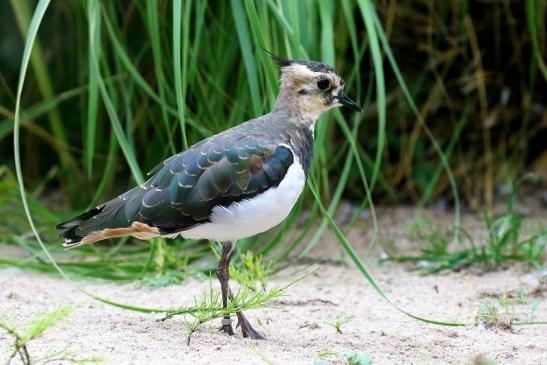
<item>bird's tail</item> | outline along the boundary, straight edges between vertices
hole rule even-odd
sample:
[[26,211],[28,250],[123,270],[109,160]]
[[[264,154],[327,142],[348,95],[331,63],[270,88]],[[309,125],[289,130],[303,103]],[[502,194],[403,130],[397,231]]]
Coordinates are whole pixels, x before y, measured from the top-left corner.
[[[97,221],[98,217],[101,217],[101,214],[104,210],[107,204],[103,204],[95,208],[89,210],[67,221],[61,223],[55,226],[56,230],[64,230],[58,234],[60,237],[64,238],[63,246],[67,248],[74,248],[84,244],[87,242],[82,242],[83,238],[89,233],[93,231],[97,231],[103,229],[104,219]],[[90,229],[82,230],[84,224]],[[90,220],[95,220],[92,228]]]
[[63,230],[58,235],[64,239],[63,247],[71,248],[113,237],[119,237],[132,234],[131,226],[138,212],[139,204],[142,197],[141,189],[135,188],[121,196],[113,199],[107,202],[85,212],[65,222],[56,225],[55,229]]

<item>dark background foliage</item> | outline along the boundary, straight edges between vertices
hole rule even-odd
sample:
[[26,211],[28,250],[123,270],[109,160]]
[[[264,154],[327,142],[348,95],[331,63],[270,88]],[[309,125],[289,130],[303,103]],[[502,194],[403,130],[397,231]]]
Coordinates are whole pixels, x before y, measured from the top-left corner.
[[[332,63],[348,81],[347,91],[368,109],[358,116],[342,111],[350,128],[358,123],[357,146],[368,177],[372,174],[377,145],[384,142],[380,177],[372,192],[377,203],[452,201],[449,181],[432,143],[401,92],[401,86],[383,53],[387,107],[385,137],[378,134],[378,109],[375,73],[369,50],[370,41],[359,2],[306,1],[291,3],[236,1],[183,3],[179,18],[181,26],[181,66],[182,104],[177,99],[173,41],[173,8],[169,1],[146,1],[99,2],[98,62],[108,97],[114,106],[123,138],[114,131],[112,117],[106,112],[103,94],[92,85],[89,25],[93,15],[86,1],[56,1],[51,3],[41,27],[23,95],[22,163],[26,182],[30,191],[60,191],[75,210],[110,196],[133,184],[124,143],[143,172],[184,145],[179,115],[183,115],[189,144],[269,110],[275,97],[277,70],[262,47],[283,56],[321,60]],[[464,201],[475,207],[492,202],[504,185],[530,171],[544,174],[547,169],[547,73],[542,59],[546,55],[545,1],[405,1],[376,1],[375,6],[392,51],[424,122],[428,125],[446,155]],[[1,1],[0,19],[0,164],[13,168],[12,136],[14,99],[24,39],[35,1]],[[333,194],[350,150],[346,136],[331,112],[318,130],[318,156],[313,169],[326,198]],[[345,181],[344,197],[360,203],[365,198],[361,176],[355,167]],[[146,86],[129,69],[133,66]]]

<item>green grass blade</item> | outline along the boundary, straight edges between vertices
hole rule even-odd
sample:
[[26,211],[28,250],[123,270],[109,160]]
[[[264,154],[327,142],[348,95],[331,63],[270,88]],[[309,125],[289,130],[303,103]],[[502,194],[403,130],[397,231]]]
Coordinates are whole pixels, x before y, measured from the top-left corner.
[[378,130],[376,154],[373,170],[370,183],[371,189],[373,189],[378,178],[382,164],[383,151],[386,138],[385,132],[386,118],[386,101],[385,80],[384,76],[382,55],[378,38],[383,35],[383,30],[375,25],[374,21],[376,16],[374,6],[370,0],[359,0],[358,2],[367,32],[367,38],[370,44],[370,49],[374,71],[376,86],[376,93],[378,108]]
[[[454,221],[454,226],[457,227],[461,226],[461,212],[458,188],[456,184],[456,180],[451,169],[447,159],[434,135],[421,116],[403,77],[398,67],[388,42],[382,30],[378,34],[384,50],[405,97],[411,109],[416,116],[419,122],[432,144],[439,157],[449,179],[454,201],[455,216]],[[381,23],[376,14],[374,14],[375,25],[378,29],[382,29]],[[457,239],[459,235],[458,230],[455,230],[455,239]]]
[[121,303],[105,298],[96,295],[91,293],[86,292],[89,296],[96,300],[112,306],[127,310],[150,314],[151,313],[167,313],[173,310],[171,309],[147,308],[145,307],[135,306],[127,304]]
[[162,121],[168,136],[168,141],[171,153],[174,154],[177,150],[174,145],[173,138],[169,124],[169,120],[166,102],[166,92],[169,88],[162,65],[163,63],[163,56],[160,39],[159,17],[158,10],[158,0],[151,0],[146,2],[147,23],[152,49],[155,73],[157,81],[157,85],[159,97],[164,103],[160,103],[162,115]]
[[105,15],[104,21],[105,19],[106,28],[110,37],[116,55],[121,62],[122,63],[134,82],[150,97],[159,104],[166,109],[167,112],[174,116],[178,115],[176,110],[168,105],[166,101],[158,95],[142,76],[141,76],[124,49],[122,44],[116,35],[115,31],[110,21],[106,16],[106,12]]
[[[41,48],[36,38],[34,47],[36,48],[34,53],[30,56],[32,65],[38,86],[45,99],[50,99],[54,98],[54,91],[47,69]],[[29,18],[28,0],[11,0],[11,4],[19,27],[24,37],[29,37],[29,32],[27,27],[30,31]],[[62,165],[66,169],[72,171],[72,176],[69,182],[72,187],[76,186],[81,176],[78,166],[72,156],[63,148],[56,149]],[[60,141],[64,145],[68,144],[65,130],[63,127],[60,114],[57,108],[52,108],[48,113],[51,129],[56,139]],[[75,191],[71,187],[71,192]]]
[[537,10],[536,6],[540,3],[536,0],[526,0],[526,9],[527,23],[530,36],[532,43],[532,48],[534,56],[537,61],[542,74],[547,83],[547,67],[544,61],[540,51],[540,47],[538,39],[538,26],[537,21],[538,17]]
[[[470,113],[473,108],[475,103],[467,103],[465,108],[454,132],[453,133],[445,152],[442,152],[445,154],[447,161],[451,155],[456,144],[460,137],[464,127],[465,126]],[[441,175],[444,168],[443,164],[437,166],[433,175],[425,189],[417,205],[418,209],[423,208],[429,201],[433,195],[433,191]]]
[[50,3],[50,0],[40,0],[37,5],[31,20],[23,53],[17,89],[16,98],[14,122],[14,152],[16,175],[19,186],[20,194],[21,199],[26,216],[33,232],[46,256],[60,273],[66,276],[57,264],[45,246],[35,225],[29,206],[25,188],[23,175],[22,171],[20,149],[20,123],[21,101],[22,94],[30,58],[37,34],[45,13]]
[[173,0],[173,48],[174,56],[173,63],[175,79],[175,88],[177,105],[178,117],[181,129],[183,145],[183,149],[188,148],[188,144],[186,132],[185,106],[183,85],[186,81],[183,76],[182,62],[181,37],[182,11],[182,0]]
[[308,181],[308,186],[314,197],[316,203],[319,207],[321,212],[327,220],[333,232],[336,236],[339,242],[343,248],[350,257],[356,266],[377,294],[399,311],[412,318],[427,323],[445,326],[464,326],[468,324],[462,323],[441,321],[429,319],[410,313],[398,306],[390,300],[380,287],[364,263],[359,257],[351,245],[347,240],[342,232],[328,213],[322,204],[315,188]]
[[[87,172],[89,179],[92,175],[96,133],[97,127],[98,99],[98,76],[96,70],[91,62],[88,63],[89,75],[89,87],[88,94],[87,117],[86,133],[85,156],[85,160],[87,168]],[[101,42],[101,22],[100,5],[98,0],[89,0],[87,6],[89,29],[89,49],[93,48],[93,52],[100,58]]]
[[[346,158],[342,172],[331,201],[327,210],[327,214],[333,215],[337,208],[342,196],[345,186],[353,165],[353,160],[354,154],[350,152],[348,158]],[[312,248],[316,245],[319,240],[323,235],[325,230],[328,226],[328,222],[326,218],[322,220],[321,224],[307,244],[303,251],[299,254],[299,258],[306,256]]]
[[98,85],[102,99],[118,142],[133,175],[133,177],[138,184],[144,183],[144,178],[135,156],[134,151],[124,131],[121,123],[118,117],[112,101],[109,95],[103,79],[100,73],[99,66],[99,55],[95,54],[94,49],[91,47],[90,57],[90,61],[95,69],[97,76]]
[[260,99],[259,84],[257,76],[257,69],[255,63],[255,57],[253,51],[254,48],[249,37],[249,32],[244,10],[241,0],[232,0],[231,5],[234,18],[242,55],[247,77],[254,115],[259,115],[262,109]]
[[[80,96],[87,91],[87,86],[83,86],[59,93],[53,98],[44,100],[21,111],[20,115],[21,121],[21,125],[24,126],[25,124],[33,122],[33,120],[49,112],[53,108],[57,107],[65,101],[69,100],[75,97]],[[13,119],[13,114],[9,111],[7,111],[8,118],[0,121],[0,141],[12,133],[14,128]],[[68,148],[68,145],[63,145],[59,139],[55,141],[63,148]]]

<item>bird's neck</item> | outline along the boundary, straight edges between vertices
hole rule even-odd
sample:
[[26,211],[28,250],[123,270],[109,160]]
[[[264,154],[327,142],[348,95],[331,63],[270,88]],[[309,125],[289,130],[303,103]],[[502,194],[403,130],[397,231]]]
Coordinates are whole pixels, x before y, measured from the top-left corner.
[[316,122],[319,117],[324,111],[322,106],[306,103],[295,91],[288,89],[281,89],[274,106],[272,113],[284,113],[296,122],[305,124],[313,131]]

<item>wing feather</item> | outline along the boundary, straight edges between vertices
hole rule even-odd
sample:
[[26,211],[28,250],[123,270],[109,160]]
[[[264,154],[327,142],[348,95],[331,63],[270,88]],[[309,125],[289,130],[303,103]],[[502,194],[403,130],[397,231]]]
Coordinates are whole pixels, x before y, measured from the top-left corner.
[[256,130],[252,129],[244,134],[235,130],[226,132],[205,140],[185,151],[170,157],[158,165],[149,173],[150,177],[145,183],[94,209],[58,226],[58,228],[65,229],[61,234],[70,243],[79,242],[83,237],[107,229],[130,227],[136,222],[143,223],[151,227],[156,227],[163,234],[177,233],[208,220],[215,206],[227,206],[245,199],[250,199],[270,188],[278,186],[294,161],[293,153],[287,146],[278,146],[278,138],[272,135],[262,134]]
[[[218,205],[227,206],[243,199],[249,199],[280,183],[293,161],[293,155],[289,148],[264,141],[257,142],[255,137],[240,137],[219,141],[210,141],[179,155],[157,171],[153,179],[154,186],[165,187],[160,191],[152,189],[144,195],[140,212],[143,223],[157,227],[162,231],[168,233],[184,230],[198,223],[208,220],[214,207]],[[164,171],[176,171],[183,165],[185,166],[182,172],[175,176]],[[162,218],[160,224],[159,217],[172,217],[171,221]],[[171,179],[167,185],[167,178]]]

